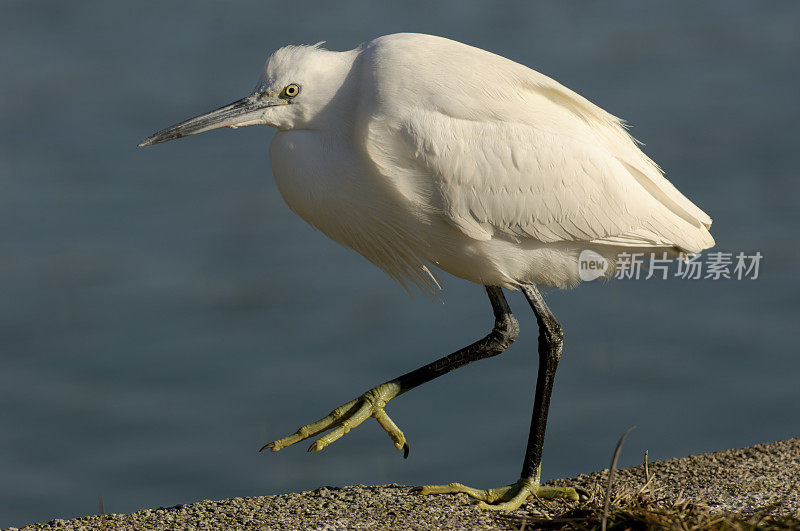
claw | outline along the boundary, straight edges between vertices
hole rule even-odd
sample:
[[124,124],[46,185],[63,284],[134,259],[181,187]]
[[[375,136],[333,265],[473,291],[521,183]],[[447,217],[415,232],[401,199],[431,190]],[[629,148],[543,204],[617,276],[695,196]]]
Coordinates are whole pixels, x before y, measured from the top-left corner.
[[272,449],[274,446],[274,442],[271,442],[266,444],[258,450],[261,452],[265,450],[266,449]]
[[362,423],[370,416],[374,417],[391,438],[396,448],[403,451],[406,459],[409,453],[409,448],[403,433],[389,417],[383,409],[388,401],[400,394],[401,389],[398,383],[388,382],[368,391],[359,397],[335,409],[327,416],[315,422],[301,427],[293,434],[264,445],[259,451],[269,449],[274,452],[329,430],[333,430],[321,437],[308,448],[308,452],[317,451],[334,442]]

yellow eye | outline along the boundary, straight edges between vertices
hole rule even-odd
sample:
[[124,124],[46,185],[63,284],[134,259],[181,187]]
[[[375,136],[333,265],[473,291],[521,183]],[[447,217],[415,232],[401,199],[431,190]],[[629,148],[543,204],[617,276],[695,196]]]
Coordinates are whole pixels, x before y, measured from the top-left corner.
[[296,84],[289,84],[284,88],[283,92],[285,97],[289,98],[293,98],[297,96],[300,91],[300,87]]

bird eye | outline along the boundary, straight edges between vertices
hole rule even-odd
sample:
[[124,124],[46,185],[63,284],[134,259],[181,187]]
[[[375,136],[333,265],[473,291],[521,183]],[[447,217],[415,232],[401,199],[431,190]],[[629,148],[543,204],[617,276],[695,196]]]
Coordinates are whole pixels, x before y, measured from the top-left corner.
[[283,93],[286,98],[293,98],[298,95],[300,91],[300,87],[296,84],[289,84],[284,88]]

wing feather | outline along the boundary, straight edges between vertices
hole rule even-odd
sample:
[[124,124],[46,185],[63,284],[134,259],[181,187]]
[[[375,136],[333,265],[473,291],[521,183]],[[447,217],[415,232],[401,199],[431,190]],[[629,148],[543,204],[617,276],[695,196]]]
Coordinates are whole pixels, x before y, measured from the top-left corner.
[[[393,182],[402,194],[428,211],[436,211],[466,236],[478,240],[505,238],[514,241],[533,239],[542,242],[582,241],[610,245],[656,247],[666,246],[696,252],[714,245],[708,229],[712,220],[672,185],[626,131],[621,120],[544,75],[494,54],[435,37],[410,54],[402,36],[387,40],[372,51],[374,65],[369,71],[377,87],[378,100],[370,101],[365,149],[383,176]],[[421,65],[438,76],[428,82],[436,88],[427,95],[412,75]],[[473,64],[469,72],[456,65]],[[380,68],[383,63],[393,65],[392,70]]]
[[643,173],[599,145],[525,124],[460,120],[440,113],[409,119],[401,129],[404,135],[405,156],[396,157],[406,170],[430,181],[429,206],[442,212],[448,221],[469,237],[480,240],[503,236],[514,240],[530,238],[543,242],[572,241],[619,244],[621,238],[642,246],[669,246],[696,252],[713,244],[703,216],[694,217],[675,200],[649,181]]

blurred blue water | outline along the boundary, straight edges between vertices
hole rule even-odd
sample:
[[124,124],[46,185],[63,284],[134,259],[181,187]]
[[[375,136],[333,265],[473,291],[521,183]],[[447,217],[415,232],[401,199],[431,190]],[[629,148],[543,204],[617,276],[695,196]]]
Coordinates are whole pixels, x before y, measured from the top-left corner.
[[372,421],[318,455],[305,454],[305,444],[270,456],[256,453],[261,444],[294,430],[368,388],[462,346],[488,331],[492,316],[481,287],[444,275],[443,304],[407,294],[356,254],[334,245],[287,210],[272,181],[266,155],[271,129],[257,128],[213,133],[137,151],[137,141],[166,125],[241,97],[250,90],[268,53],[283,44],[327,41],[331,49],[347,49],[381,34],[411,30],[447,36],[503,54],[554,77],[634,125],[634,133],[677,186],[712,215],[719,249],[763,253],[761,276],[756,282],[614,282],[547,294],[568,339],[553,396],[543,475],[564,476],[605,467],[619,433],[634,423],[621,464],[638,463],[645,448],[656,459],[798,436],[797,325],[799,314],[797,133],[800,111],[797,101],[800,3],[715,2],[491,3],[451,1],[434,4],[349,2],[168,2],[107,3],[4,2],[0,7],[0,410],[0,526],[94,513],[100,492],[110,513],[198,500],[312,489],[324,484],[462,482],[491,487],[516,479],[527,434],[535,375],[536,324],[519,295],[510,296],[524,332],[509,354],[462,369],[392,402],[388,411],[408,435],[413,452],[406,462]]

